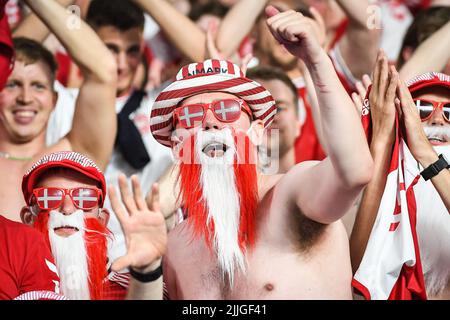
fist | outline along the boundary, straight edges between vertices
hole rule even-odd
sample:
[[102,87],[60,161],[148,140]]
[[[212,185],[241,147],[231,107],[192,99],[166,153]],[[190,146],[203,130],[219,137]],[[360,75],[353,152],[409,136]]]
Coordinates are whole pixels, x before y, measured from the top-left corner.
[[269,5],[266,9],[267,23],[268,27],[275,39],[289,51],[293,55],[303,60],[307,65],[316,64],[324,52],[321,47],[314,28],[310,20],[302,15],[301,13],[291,10],[280,13],[277,9]]

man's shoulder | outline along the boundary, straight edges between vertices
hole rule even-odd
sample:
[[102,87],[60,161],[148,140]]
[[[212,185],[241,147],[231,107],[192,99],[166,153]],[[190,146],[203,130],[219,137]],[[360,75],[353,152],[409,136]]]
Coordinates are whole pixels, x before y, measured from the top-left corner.
[[36,230],[29,226],[22,223],[16,222],[8,219],[0,215],[0,229],[2,234],[6,234],[8,239],[13,240],[10,238],[16,238],[20,239],[20,243],[23,245],[25,241],[29,243],[36,241],[42,240],[43,236]]

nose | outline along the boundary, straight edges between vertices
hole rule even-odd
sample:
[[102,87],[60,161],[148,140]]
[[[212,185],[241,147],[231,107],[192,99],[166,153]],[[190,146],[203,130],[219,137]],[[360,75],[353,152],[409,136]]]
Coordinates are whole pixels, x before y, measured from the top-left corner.
[[443,112],[442,108],[438,108],[433,113],[429,121],[430,122],[429,124],[433,126],[444,126],[445,124],[444,118],[443,116]]
[[203,129],[206,131],[216,129],[214,130],[219,130],[221,129],[223,124],[215,117],[212,111],[213,110],[208,110],[205,116],[205,117],[203,125]]
[[69,195],[65,195],[64,200],[63,198],[63,202],[61,205],[61,209],[60,207],[61,213],[63,213],[65,215],[69,215],[73,213],[77,210],[72,201]]
[[126,53],[121,51],[117,54],[116,59],[118,71],[120,72],[126,69],[127,63],[127,58]]
[[23,86],[17,98],[17,102],[22,105],[27,105],[31,103],[32,101],[32,96],[30,90],[27,86]]

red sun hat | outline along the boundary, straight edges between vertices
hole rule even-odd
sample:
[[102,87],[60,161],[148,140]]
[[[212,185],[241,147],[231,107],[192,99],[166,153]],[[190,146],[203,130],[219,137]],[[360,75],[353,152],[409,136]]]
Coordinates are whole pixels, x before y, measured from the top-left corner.
[[25,174],[22,181],[22,190],[26,204],[30,205],[29,201],[30,201],[33,190],[35,187],[36,182],[43,173],[49,169],[54,168],[66,168],[74,170],[98,182],[103,193],[101,200],[100,206],[102,206],[106,197],[106,182],[103,174],[96,164],[93,161],[82,154],[75,152],[67,151],[63,151],[46,155],[34,164]]
[[244,100],[250,108],[253,114],[253,120],[262,120],[265,128],[271,123],[276,113],[276,109],[275,102],[269,91],[257,82],[246,78],[241,70],[237,65],[230,62],[222,60],[211,59],[198,63],[193,63],[183,67],[176,76],[176,80],[163,90],[156,99],[152,107],[150,118],[150,128],[153,135],[156,140],[163,145],[171,147],[171,136],[173,129],[173,114],[179,103],[186,98],[199,94],[207,92],[223,92],[232,94]]
[[417,76],[407,81],[406,84],[410,92],[413,93],[418,90],[427,87],[431,87],[438,86],[445,87],[450,89],[450,76],[442,73],[434,72],[429,72],[424,74]]

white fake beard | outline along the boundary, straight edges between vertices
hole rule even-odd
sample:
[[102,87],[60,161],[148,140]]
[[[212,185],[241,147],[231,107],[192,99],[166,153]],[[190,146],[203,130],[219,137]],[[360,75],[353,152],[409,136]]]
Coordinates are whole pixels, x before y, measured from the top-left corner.
[[[65,215],[57,211],[51,211],[49,215],[48,229],[50,242],[53,256],[59,273],[62,293],[68,298],[72,300],[90,300],[89,277],[87,255],[84,238],[84,231],[85,227],[84,220],[84,214],[82,210],[78,210],[70,215]],[[76,227],[79,231],[68,237],[62,237],[56,234],[54,228],[66,226]]]
[[[231,286],[233,288],[234,276],[234,272],[237,271],[245,272],[246,264],[245,256],[239,245],[240,204],[233,165],[235,161],[236,150],[235,143],[230,129],[225,129],[212,133],[205,131],[199,131],[195,147],[197,155],[201,165],[201,170],[200,183],[202,187],[202,193],[208,215],[207,220],[208,225],[211,220],[214,222],[214,238],[213,243],[215,251],[217,255],[219,267],[221,271],[223,281],[227,275]],[[205,146],[213,142],[219,142],[227,145],[228,148],[222,157],[211,158],[202,152]]]
[[426,134],[427,138],[436,138],[447,141],[448,143],[450,140],[450,126],[446,125],[444,126],[424,126],[424,130]]
[[[414,189],[417,202],[417,230],[424,277],[428,296],[435,296],[442,292],[448,284],[450,279],[450,215],[438,193],[430,181],[422,181]],[[448,159],[450,156],[450,146],[433,146],[438,154],[444,154]]]

